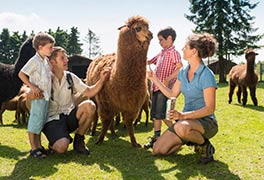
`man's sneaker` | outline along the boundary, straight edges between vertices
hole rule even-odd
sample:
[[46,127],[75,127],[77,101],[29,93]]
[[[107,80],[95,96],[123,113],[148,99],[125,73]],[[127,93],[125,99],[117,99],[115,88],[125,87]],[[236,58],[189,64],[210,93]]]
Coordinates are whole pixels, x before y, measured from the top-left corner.
[[85,140],[84,135],[75,134],[74,140],[73,142],[73,146],[75,151],[81,154],[84,154],[89,155],[90,153],[90,151],[86,145],[85,146],[84,140],[84,138]]
[[143,146],[145,147],[143,148],[147,149],[152,148],[158,137],[156,136],[154,136],[149,139],[151,139],[150,142],[149,142]]
[[199,152],[200,154],[200,158],[198,162],[198,163],[205,164],[210,163],[208,162],[214,161],[213,155],[215,151],[215,149],[208,139],[205,139],[205,142],[201,145],[196,145],[195,148],[195,152]]

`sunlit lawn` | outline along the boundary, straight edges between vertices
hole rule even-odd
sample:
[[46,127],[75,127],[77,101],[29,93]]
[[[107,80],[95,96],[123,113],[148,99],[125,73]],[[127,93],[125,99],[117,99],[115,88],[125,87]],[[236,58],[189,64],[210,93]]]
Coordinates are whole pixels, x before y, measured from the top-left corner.
[[[28,152],[30,148],[28,140],[26,126],[13,123],[14,117],[14,112],[5,112],[3,119],[5,125],[0,126],[1,135],[0,140],[0,179],[127,179],[153,179],[157,180],[168,179],[217,179],[222,180],[246,179],[250,180],[255,179],[264,179],[264,91],[264,83],[258,85],[257,96],[259,103],[259,107],[254,107],[250,98],[247,105],[244,107],[238,104],[234,95],[233,102],[230,106],[227,102],[227,95],[228,89],[227,84],[220,84],[217,93],[217,106],[216,114],[219,125],[219,133],[211,140],[216,149],[215,162],[204,165],[197,164],[197,160],[198,156],[188,147],[184,147],[178,154],[174,154],[166,157],[153,156],[150,150],[132,148],[130,144],[126,129],[123,128],[122,124],[117,127],[118,138],[113,139],[109,131],[103,145],[94,145],[100,130],[99,126],[95,138],[86,134],[86,141],[88,146],[92,152],[89,156],[79,155],[74,152],[71,144],[68,151],[65,155],[51,155],[45,159],[41,160],[35,159],[28,157]],[[141,123],[136,127],[135,132],[137,140],[142,145],[148,141],[147,137],[152,136],[152,121],[146,128],[145,125],[144,115]],[[183,100],[182,95],[177,101],[176,109],[182,109]],[[43,143],[46,148],[48,143],[43,135]],[[165,130],[165,124],[162,129]]]

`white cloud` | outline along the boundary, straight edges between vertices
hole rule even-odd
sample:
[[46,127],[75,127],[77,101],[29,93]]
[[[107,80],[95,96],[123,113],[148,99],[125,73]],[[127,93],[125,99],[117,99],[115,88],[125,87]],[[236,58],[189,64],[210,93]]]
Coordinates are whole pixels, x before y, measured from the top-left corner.
[[14,31],[19,31],[21,34],[24,30],[28,33],[26,34],[30,34],[32,30],[33,31],[36,32],[46,30],[48,30],[49,27],[47,22],[39,17],[37,14],[33,13],[26,15],[18,14],[10,12],[2,12],[4,13],[0,13],[0,27],[4,28],[8,28],[11,32]]

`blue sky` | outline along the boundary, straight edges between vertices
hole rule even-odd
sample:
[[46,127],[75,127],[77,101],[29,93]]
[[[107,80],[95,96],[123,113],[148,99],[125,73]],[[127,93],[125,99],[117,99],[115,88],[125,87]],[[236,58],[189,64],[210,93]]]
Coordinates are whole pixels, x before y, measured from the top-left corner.
[[[186,37],[193,32],[191,31],[195,26],[183,16],[185,14],[189,14],[189,0],[168,0],[164,1],[158,0],[135,0],[131,1],[119,0],[77,0],[73,1],[67,0],[46,0],[42,1],[30,0],[4,0],[6,1],[1,0],[0,13],[0,30],[7,28],[13,31],[18,31],[21,33],[25,30],[29,33],[33,30],[35,32],[48,30],[50,28],[54,30],[59,26],[63,29],[69,31],[71,27],[78,27],[82,41],[87,33],[89,28],[99,36],[101,42],[100,45],[103,51],[103,54],[115,52],[117,43],[118,32],[117,28],[123,25],[128,18],[135,15],[140,15],[146,17],[150,23],[150,29],[153,33],[154,37],[149,48],[148,57],[150,58],[157,54],[161,49],[156,35],[159,30],[167,26],[171,26],[177,31],[177,37],[175,43],[176,49],[182,54],[181,50],[184,45]],[[264,24],[261,20],[264,7],[264,3],[262,0],[257,7],[250,13],[256,17],[254,27],[259,29],[258,33],[264,33]],[[257,61],[264,60],[264,49],[256,51],[260,54],[257,58]],[[244,61],[244,57],[233,57],[238,60],[236,62]],[[264,44],[264,39],[259,43]],[[251,0],[251,2],[258,2],[255,0]]]

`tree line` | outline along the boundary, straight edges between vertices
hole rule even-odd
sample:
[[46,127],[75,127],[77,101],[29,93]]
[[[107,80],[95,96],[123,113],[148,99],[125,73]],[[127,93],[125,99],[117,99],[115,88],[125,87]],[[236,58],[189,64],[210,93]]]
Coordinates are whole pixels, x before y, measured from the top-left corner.
[[[194,32],[207,32],[215,35],[218,43],[218,48],[217,55],[219,62],[219,82],[226,82],[226,73],[225,65],[231,56],[237,56],[243,54],[244,50],[248,48],[258,49],[264,46],[256,44],[263,38],[264,34],[256,34],[257,28],[253,28],[255,17],[250,15],[250,11],[254,9],[258,4],[260,2],[252,3],[248,0],[189,0],[190,4],[189,11],[190,9],[190,15],[185,14],[185,17],[196,25]],[[18,53],[19,48],[22,43],[28,37],[24,31],[21,35],[17,32],[13,32],[11,36],[9,30],[4,28],[0,36],[0,62],[9,63],[14,63]],[[82,45],[79,40],[79,33],[76,27],[72,27],[69,34],[67,31],[63,30],[58,27],[54,33],[50,28],[47,32],[55,37],[56,45],[61,46],[66,49],[69,55],[77,54],[81,54],[83,50],[81,48]],[[98,37],[89,29],[84,41],[88,44],[88,53],[90,58],[101,54],[101,50],[99,45],[100,41]],[[30,35],[34,35],[33,31]]]
[[218,49],[217,54],[219,62],[219,82],[226,82],[226,78],[225,65],[230,58],[231,55],[237,56],[243,54],[244,50],[248,48],[258,49],[262,47],[256,43],[262,39],[264,34],[255,34],[258,29],[253,27],[255,17],[249,14],[257,5],[260,2],[252,3],[248,0],[189,0],[190,4],[189,10],[191,14],[189,15],[185,15],[185,17],[196,25],[194,32],[207,32],[215,35],[218,43]]
[[[4,28],[1,33],[0,36],[0,62],[2,63],[9,64],[13,64],[16,60],[18,56],[19,50],[19,49],[22,44],[27,38],[32,37],[34,36],[35,32],[33,31],[29,34],[25,31],[21,34],[17,31],[11,33],[8,28]],[[64,48],[67,52],[69,56],[76,54],[82,54],[83,50],[81,47],[84,44],[80,43],[80,34],[77,27],[72,27],[69,32],[58,27],[54,32],[52,29],[48,29],[46,32],[54,37],[56,42],[55,46],[60,46]],[[88,29],[88,32],[84,39],[84,40],[88,45],[89,46],[88,53],[88,57],[91,58],[101,54],[100,42],[99,38],[92,30]]]

